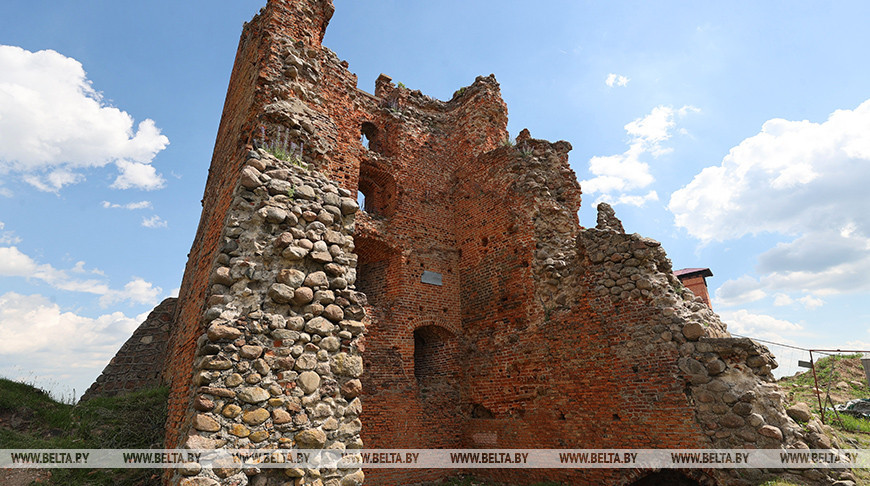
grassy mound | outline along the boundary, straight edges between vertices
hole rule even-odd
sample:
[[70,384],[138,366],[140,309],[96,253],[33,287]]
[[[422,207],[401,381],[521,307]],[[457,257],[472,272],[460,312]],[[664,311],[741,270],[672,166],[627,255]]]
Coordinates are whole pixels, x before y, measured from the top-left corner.
[[[99,397],[74,405],[56,401],[43,391],[28,385],[0,378],[0,449],[37,449],[162,448],[168,393],[167,387],[146,390],[115,397]],[[140,486],[156,484],[162,471],[139,469],[107,470],[103,469],[53,469],[50,484],[108,486]]]

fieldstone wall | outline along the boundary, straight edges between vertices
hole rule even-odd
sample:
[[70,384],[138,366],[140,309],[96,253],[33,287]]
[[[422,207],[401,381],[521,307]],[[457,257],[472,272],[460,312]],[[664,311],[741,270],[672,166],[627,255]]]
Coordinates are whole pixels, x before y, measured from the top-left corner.
[[[185,448],[269,448],[332,449],[361,448],[360,399],[365,296],[354,290],[356,259],[352,235],[357,204],[350,194],[315,172],[302,168],[302,161],[286,162],[261,151],[251,150],[241,172],[220,241],[220,252],[214,263],[207,306],[202,318],[206,332],[198,341],[194,370],[195,395],[182,426]],[[302,484],[348,486],[363,484],[362,470],[272,469],[242,468],[237,465],[211,469],[187,468],[171,479],[171,485],[267,485]]]
[[173,323],[177,299],[168,297],[156,307],[119,350],[96,380],[83,395],[81,400],[86,400],[98,396],[110,396],[163,385],[162,372],[167,350],[167,343]]
[[[593,302],[600,312],[612,312],[613,308],[642,304],[650,310],[641,327],[632,328],[632,345],[624,352],[639,357],[656,348],[674,358],[668,365],[685,387],[688,403],[709,447],[720,449],[743,448],[775,449],[779,448],[826,449],[839,446],[822,433],[802,427],[786,414],[784,397],[771,372],[778,365],[766,347],[747,338],[732,338],[719,317],[673,275],[670,261],[659,243],[636,234],[626,234],[610,206],[600,203],[597,227],[581,231],[577,240],[578,266],[597,297]],[[842,472],[823,472],[819,470],[772,471],[743,469],[727,470],[713,470],[708,476],[718,484],[741,485],[758,484],[775,477],[790,477],[799,482],[810,481],[816,484],[831,484]]]

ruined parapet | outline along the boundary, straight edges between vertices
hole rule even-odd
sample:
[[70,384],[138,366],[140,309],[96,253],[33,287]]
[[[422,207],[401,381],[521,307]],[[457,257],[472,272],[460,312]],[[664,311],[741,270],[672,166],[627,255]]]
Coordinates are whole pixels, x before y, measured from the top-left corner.
[[[317,173],[280,160],[262,151],[251,151],[240,174],[220,239],[220,251],[212,266],[206,309],[201,317],[204,334],[196,341],[196,358],[193,365],[195,393],[182,420],[170,425],[177,428],[183,446],[196,449],[229,448],[279,448],[330,449],[360,448],[360,374],[365,296],[354,290],[356,259],[352,235],[357,204],[350,194]],[[182,469],[169,484],[255,484],[260,485],[285,484],[289,477],[298,478],[296,484],[319,484],[338,480],[344,485],[362,484],[362,470],[259,469],[236,466]]]
[[163,366],[167,350],[167,342],[173,322],[177,298],[167,298],[157,306],[124,344],[104,369],[101,374],[82,396],[81,400],[85,400],[98,396],[112,396],[162,385]]
[[[636,362],[637,369],[652,374],[652,369],[645,368],[642,355],[659,354],[658,365],[680,379],[675,384],[684,386],[689,418],[693,415],[707,448],[729,449],[738,448],[776,449],[781,448],[829,448],[832,444],[808,432],[786,415],[783,395],[777,386],[771,372],[777,365],[767,348],[747,338],[734,338],[727,331],[726,326],[701,298],[696,296],[675,277],[665,251],[657,241],[634,234],[625,234],[611,207],[602,203],[599,207],[598,226],[581,232],[577,239],[578,258],[576,266],[591,295],[589,301],[598,315],[607,316],[609,325],[619,325],[630,337],[616,353]],[[720,484],[751,484],[782,475],[782,471],[736,470],[714,470],[711,477]],[[821,472],[809,470],[797,475],[817,482],[825,476]],[[624,319],[626,313],[635,314],[635,318]]]

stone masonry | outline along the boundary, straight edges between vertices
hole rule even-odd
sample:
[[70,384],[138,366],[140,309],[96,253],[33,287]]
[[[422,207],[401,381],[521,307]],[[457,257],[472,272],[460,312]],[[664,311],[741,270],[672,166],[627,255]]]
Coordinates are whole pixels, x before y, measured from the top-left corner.
[[154,309],[121,348],[96,380],[83,395],[81,399],[85,400],[98,396],[112,396],[127,392],[155,387],[162,384],[163,363],[166,359],[167,343],[170,333],[170,327],[173,323],[176,306],[176,298],[167,298]]
[[[625,231],[612,208],[601,204],[596,228],[581,228],[577,217],[582,191],[568,163],[569,143],[534,139],[526,129],[511,141],[507,132],[507,110],[494,75],[480,77],[442,102],[380,76],[373,95],[360,90],[346,63],[320,44],[334,8],[330,0],[272,0],[243,28],[203,200],[203,211],[180,290],[162,378],[171,386],[166,447],[400,448],[836,448],[818,423],[804,428],[787,415],[770,371],[777,365],[766,348],[750,340],[731,337],[715,312],[680,284],[660,243]],[[262,470],[233,464],[214,469],[187,468],[166,476],[167,484],[202,485],[286,484],[332,486],[419,484],[457,474],[450,469]],[[836,474],[816,471],[688,470],[665,473],[628,469],[476,469],[475,474],[513,485],[550,480],[570,484],[624,484],[677,478],[687,484],[758,484],[777,475],[815,484],[832,484]],[[358,212],[358,191],[365,205]]]
[[[361,447],[360,390],[362,340],[365,296],[351,289],[356,279],[353,231],[358,204],[351,194],[304,167],[302,159],[281,160],[264,151],[250,151],[237,183],[211,276],[207,307],[201,321],[206,333],[197,340],[193,369],[193,400],[178,424],[184,447],[202,449],[225,447],[234,449],[284,447],[341,449]],[[182,485],[237,484],[251,484],[285,484],[290,477],[303,484],[331,483],[349,486],[362,484],[362,470],[306,470],[295,468],[264,470],[234,465],[210,469],[185,468],[169,482]]]

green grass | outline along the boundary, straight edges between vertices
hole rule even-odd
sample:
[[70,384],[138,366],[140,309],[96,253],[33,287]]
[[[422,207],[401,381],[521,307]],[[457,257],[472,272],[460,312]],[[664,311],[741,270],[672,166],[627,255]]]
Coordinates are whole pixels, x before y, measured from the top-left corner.
[[265,148],[266,152],[278,159],[283,161],[292,163],[292,164],[307,170],[307,166],[298,153],[292,152],[283,147],[276,146],[274,147],[269,147]]
[[[8,424],[18,424],[12,428],[0,427],[0,449],[70,449],[129,448],[133,449],[162,448],[168,389],[158,388],[136,392],[116,397],[99,397],[74,405],[57,401],[43,391],[28,385],[0,378],[0,415]],[[137,486],[157,483],[161,470],[135,469],[110,470],[106,469],[52,469],[51,481],[46,484],[63,485],[113,486]]]
[[[835,382],[840,379],[844,378],[842,370],[838,370],[835,364],[839,365],[841,361],[858,359],[862,358],[860,354],[853,354],[851,355],[832,355],[824,357],[815,361],[816,376],[820,386],[827,383],[833,378]],[[807,371],[793,377],[785,378],[783,381],[790,384],[795,384],[807,386],[814,386],[813,374],[812,371]]]
[[[830,383],[830,391],[835,403],[844,403],[848,400],[870,396],[863,370],[860,364],[860,355],[837,355],[827,356],[815,362],[817,380],[822,400],[824,400]],[[808,370],[799,374],[781,379],[779,383],[787,394],[789,403],[806,402],[813,411],[818,414],[819,410],[818,399],[813,391],[815,385],[812,371]],[[836,384],[841,381],[847,383],[848,387],[839,389]],[[826,412],[826,418],[830,414]],[[831,404],[826,404],[829,408]]]
[[840,420],[837,420],[837,416],[832,413],[826,414],[826,419],[832,427],[839,428],[851,432],[870,433],[870,420],[856,417],[842,413],[839,414]]

